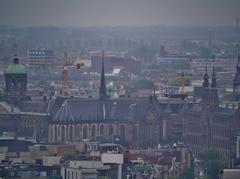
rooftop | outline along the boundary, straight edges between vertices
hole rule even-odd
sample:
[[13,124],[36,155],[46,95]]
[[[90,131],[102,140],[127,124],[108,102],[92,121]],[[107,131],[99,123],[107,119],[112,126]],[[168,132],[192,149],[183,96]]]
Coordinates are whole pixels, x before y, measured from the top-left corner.
[[23,65],[19,64],[19,60],[18,58],[14,58],[13,60],[13,64],[10,65],[6,68],[5,73],[10,74],[22,74],[26,73],[26,69]]

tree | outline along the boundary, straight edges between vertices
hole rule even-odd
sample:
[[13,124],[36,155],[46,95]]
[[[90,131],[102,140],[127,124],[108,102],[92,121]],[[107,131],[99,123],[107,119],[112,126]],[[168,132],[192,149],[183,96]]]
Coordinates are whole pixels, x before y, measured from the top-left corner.
[[204,158],[204,166],[206,169],[207,175],[209,179],[218,179],[219,177],[220,171],[224,168],[225,164],[225,162],[220,154],[218,150],[214,149],[211,149],[205,153]]
[[153,81],[145,79],[134,79],[136,80],[132,80],[129,82],[129,86],[132,88],[141,89],[155,89],[155,85]]
[[195,175],[194,177],[194,173],[193,169],[189,168],[188,168],[184,170],[182,174],[178,179],[194,179]]
[[155,58],[155,54],[156,56],[157,50],[155,49],[150,48],[152,47],[145,46],[142,46],[134,48],[128,52],[128,55],[131,56],[135,56],[137,58],[142,59],[146,62],[149,62],[154,60]]
[[67,160],[72,160],[76,158],[76,153],[74,152],[67,152],[64,154],[64,158],[65,162]]
[[179,61],[172,61],[171,64],[171,69],[177,70],[190,69],[191,67],[189,62],[183,61],[177,60]]

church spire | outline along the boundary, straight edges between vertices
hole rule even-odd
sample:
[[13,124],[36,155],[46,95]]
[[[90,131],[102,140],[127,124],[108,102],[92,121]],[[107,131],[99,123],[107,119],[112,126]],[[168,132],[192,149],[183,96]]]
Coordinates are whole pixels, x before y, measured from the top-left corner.
[[235,76],[233,80],[233,92],[237,92],[239,91],[240,83],[240,48],[238,44],[237,45],[237,60],[236,71]]
[[237,57],[238,59],[237,66],[240,66],[240,47],[238,43],[237,46]]
[[215,62],[215,57],[213,57],[213,66],[212,79],[211,88],[216,88],[217,86],[217,82],[215,68],[214,64]]
[[104,51],[102,51],[102,62],[101,77],[100,85],[99,98],[101,99],[105,99],[107,95],[106,94],[106,90],[105,77],[104,62]]
[[205,73],[203,77],[203,87],[205,88],[209,87],[209,77],[207,73],[207,62],[205,68]]

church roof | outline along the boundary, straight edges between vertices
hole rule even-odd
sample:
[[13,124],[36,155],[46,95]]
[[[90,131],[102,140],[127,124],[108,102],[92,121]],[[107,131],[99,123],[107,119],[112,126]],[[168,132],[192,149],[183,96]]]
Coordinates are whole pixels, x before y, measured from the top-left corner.
[[46,102],[42,101],[44,100],[39,101],[41,100],[33,100],[29,101],[25,101],[21,102],[20,108],[22,112],[32,112],[41,113],[45,113],[47,112],[48,104],[50,103]]
[[138,120],[144,120],[150,111],[154,113],[154,118],[159,119],[158,107],[160,107],[156,103],[156,99],[153,95],[149,98],[125,98],[111,99],[107,98],[106,91],[106,87],[104,67],[104,51],[102,57],[102,64],[101,79],[99,93],[99,98],[95,99],[93,98],[89,98],[57,97],[54,103],[51,107],[50,112],[50,120],[54,122],[72,122],[95,121],[102,121],[106,120],[107,121],[111,120],[115,121],[120,120],[129,120],[133,119]]
[[13,107],[9,105],[9,104],[5,102],[1,102],[0,105],[0,113],[20,113],[21,112],[19,108],[17,107]]
[[65,99],[61,105],[57,104],[56,103],[58,110],[53,108],[56,112],[52,113],[52,120],[55,121],[67,122],[68,121],[78,121],[107,120],[125,120],[134,119],[141,120],[145,119],[146,115],[149,110],[149,98],[132,98],[107,99],[103,101],[98,99],[91,99],[87,98],[87,99],[80,98],[76,99],[72,98],[68,98],[70,99]]

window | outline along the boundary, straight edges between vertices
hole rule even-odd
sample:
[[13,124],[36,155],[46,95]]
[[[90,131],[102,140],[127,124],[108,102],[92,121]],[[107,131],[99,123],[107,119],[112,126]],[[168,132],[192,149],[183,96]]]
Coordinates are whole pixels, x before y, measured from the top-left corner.
[[88,151],[92,150],[92,144],[87,144],[87,149]]
[[95,138],[96,134],[96,128],[94,124],[92,127],[91,135],[93,136],[91,136],[93,140]]
[[96,150],[94,151],[98,150],[98,145],[96,144],[93,145],[93,150]]
[[109,127],[109,136],[112,136],[113,134],[113,126],[111,124]]
[[67,174],[67,179],[70,179],[70,171],[68,171]]
[[89,127],[85,126],[83,128],[83,139],[88,139],[88,128]]

